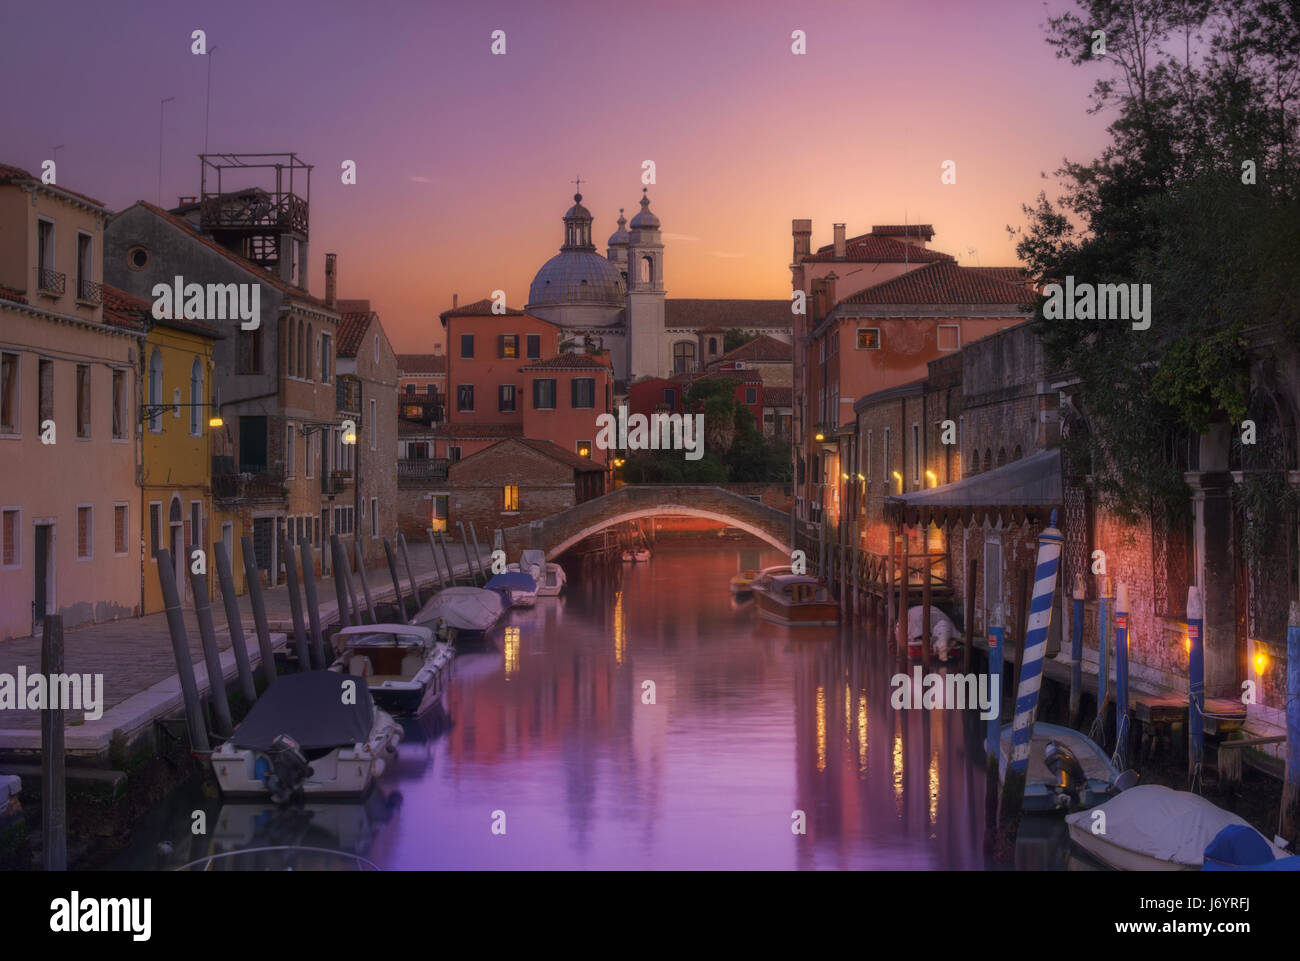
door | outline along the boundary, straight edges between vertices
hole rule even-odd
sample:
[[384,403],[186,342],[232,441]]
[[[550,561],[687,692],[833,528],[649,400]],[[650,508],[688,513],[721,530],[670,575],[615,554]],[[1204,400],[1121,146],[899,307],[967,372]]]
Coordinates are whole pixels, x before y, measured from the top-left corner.
[[48,611],[52,588],[50,574],[53,526],[48,524],[37,524],[34,528],[35,551],[34,566],[33,632],[40,628]]

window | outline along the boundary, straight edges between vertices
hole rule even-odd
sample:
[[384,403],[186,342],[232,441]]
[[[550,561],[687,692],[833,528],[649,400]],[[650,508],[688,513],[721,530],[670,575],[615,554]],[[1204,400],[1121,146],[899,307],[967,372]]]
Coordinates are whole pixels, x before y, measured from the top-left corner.
[[245,330],[241,327],[237,332],[237,373],[246,374],[255,374],[262,373],[263,366],[262,344],[263,340],[261,327],[251,330]]
[[203,548],[205,544],[205,532],[203,528],[201,511],[202,506],[200,501],[191,501],[190,530],[190,544],[199,548]]
[[304,452],[304,475],[308,480],[314,477],[314,466],[317,453],[319,433],[313,433],[306,436],[306,446]]
[[286,336],[287,348],[285,353],[286,359],[286,375],[292,377],[296,375],[296,369],[295,346],[298,338],[297,333],[297,321],[291,321],[286,327]]
[[377,505],[378,501],[377,497],[370,498],[370,527],[372,539],[378,538],[378,522]]
[[448,494],[436,494],[431,497],[432,503],[430,518],[430,527],[434,532],[448,530]]
[[546,409],[554,409],[556,400],[556,380],[548,378],[540,378],[533,381],[533,398],[534,408],[539,410]]
[[960,331],[960,325],[939,325],[937,329],[937,345],[939,351],[955,351],[961,348]]
[[14,569],[21,567],[21,551],[20,534],[21,528],[20,513],[19,509],[4,509],[0,518],[0,566],[6,569]]
[[375,364],[378,364],[380,351],[379,350],[379,344],[378,335],[376,334],[373,339],[373,360]]
[[137,271],[142,270],[147,266],[149,259],[149,254],[146,248],[137,245],[130,248],[127,253],[127,264],[130,269]]
[[15,353],[0,353],[0,433],[20,433],[19,408],[19,388],[18,381],[20,356]]
[[594,409],[595,401],[595,378],[576,378],[571,382],[572,406],[576,409]]
[[890,428],[885,428],[884,433],[884,439],[883,476],[888,488],[891,479],[890,475],[892,451],[892,440]]
[[46,277],[46,273],[55,270],[55,264],[54,224],[50,221],[42,219],[38,221],[38,269],[41,275],[38,279],[38,288],[43,290],[50,289],[54,279]]
[[457,411],[474,411],[474,385],[459,385],[457,388]]
[[518,346],[518,335],[514,334],[504,334],[499,335],[498,348],[500,358],[518,358],[519,354]]
[[461,446],[448,446],[448,458],[451,463],[458,462],[461,458]]
[[92,300],[93,267],[92,248],[92,236],[78,231],[77,242],[77,299],[82,300]]
[[156,555],[159,548],[161,517],[161,502],[151,502],[149,506],[150,524],[149,556],[151,560],[156,560]]
[[673,373],[679,373],[694,370],[696,353],[695,344],[685,341],[681,341],[673,344]]
[[124,556],[128,553],[127,538],[128,504],[114,504],[114,521],[113,532],[115,556]]
[[590,459],[593,446],[592,441],[588,440],[578,440],[575,445],[575,450],[579,456]]
[[880,328],[857,328],[857,349],[880,349],[881,343]]
[[514,385],[505,384],[499,386],[499,412],[512,412],[516,410],[516,391]]
[[709,352],[711,355],[717,353],[717,341],[716,337],[709,337]]
[[195,436],[200,436],[202,432],[202,422],[203,408],[202,404],[203,390],[203,372],[200,360],[196,356],[192,363],[190,382],[190,435]]
[[46,422],[54,419],[54,366],[51,360],[43,359],[38,362],[38,405],[39,413],[38,428],[43,430]]
[[871,469],[873,438],[873,432],[868,429],[866,437],[864,475],[868,484],[870,483],[872,478]]
[[461,357],[467,359],[472,359],[474,356],[474,334],[461,334]]
[[93,557],[93,507],[83,505],[77,507],[77,556],[79,560],[87,560]]
[[745,392],[745,403],[748,405],[752,405],[757,403],[757,388],[753,387],[746,387]]
[[126,437],[126,423],[125,408],[126,404],[125,391],[126,371],[114,369],[112,373],[112,436],[117,439],[122,439]]
[[221,541],[225,548],[227,558],[233,563],[233,522],[227,521],[222,523],[221,528]]
[[641,283],[649,284],[654,282],[653,259],[649,256],[643,256],[640,260],[640,279]]
[[76,368],[76,421],[78,438],[85,439],[91,437],[91,419],[90,402],[91,396],[90,373],[90,365],[78,364]]
[[919,424],[915,423],[912,426],[912,441],[913,483],[919,486],[921,481],[921,445],[920,428]]
[[324,384],[330,383],[331,379],[333,366],[332,343],[332,337],[328,335],[323,334],[321,338],[321,348],[320,369],[321,375],[320,382]]
[[377,400],[373,398],[369,400],[370,421],[369,425],[370,443],[369,445],[371,450],[377,450]]
[[296,468],[296,431],[293,423],[289,422],[286,426],[286,443],[285,447],[286,457],[286,478],[291,479],[295,478]]
[[663,391],[663,401],[670,409],[675,408],[675,389],[671,388],[665,388]]
[[517,512],[519,509],[519,487],[516,485],[505,485],[504,489],[503,512]]
[[541,355],[541,336],[538,334],[530,334],[526,336],[527,359],[539,359]]

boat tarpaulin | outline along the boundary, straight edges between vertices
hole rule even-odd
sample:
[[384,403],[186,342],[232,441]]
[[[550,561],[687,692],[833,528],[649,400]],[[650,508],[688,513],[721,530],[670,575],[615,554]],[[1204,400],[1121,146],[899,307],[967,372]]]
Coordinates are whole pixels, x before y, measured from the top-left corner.
[[533,577],[526,573],[520,572],[512,572],[508,571],[494,575],[484,586],[490,590],[506,590],[532,592],[536,592],[537,584]]
[[[373,724],[374,707],[365,678],[322,670],[281,676],[264,692],[235,731],[231,742],[238,748],[263,751],[268,750],[277,736],[287,733],[304,750],[325,749],[368,742]],[[356,703],[344,703],[344,683],[352,680]]]
[[943,486],[885,497],[885,514],[895,521],[911,524],[980,524],[986,519],[994,523],[1000,518],[1013,523],[1029,518],[1045,522],[1052,511],[1063,506],[1063,492],[1061,454],[1058,448],[1035,453],[1007,464]]

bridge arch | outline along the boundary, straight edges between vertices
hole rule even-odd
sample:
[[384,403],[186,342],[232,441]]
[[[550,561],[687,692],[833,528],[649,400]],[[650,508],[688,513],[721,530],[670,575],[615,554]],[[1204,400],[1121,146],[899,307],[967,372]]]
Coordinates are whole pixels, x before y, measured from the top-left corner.
[[721,512],[677,506],[660,508],[647,508],[632,510],[612,518],[596,522],[568,536],[556,546],[546,548],[548,561],[554,559],[587,537],[619,524],[649,517],[678,516],[695,517],[719,522],[748,533],[761,539],[778,550],[788,554],[791,550],[788,537],[783,540],[757,526],[731,515]]

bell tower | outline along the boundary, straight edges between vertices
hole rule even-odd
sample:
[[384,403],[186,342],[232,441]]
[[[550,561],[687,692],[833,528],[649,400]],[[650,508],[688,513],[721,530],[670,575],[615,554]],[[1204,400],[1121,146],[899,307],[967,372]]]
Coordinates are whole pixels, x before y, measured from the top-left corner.
[[660,221],[651,211],[647,191],[644,187],[639,212],[630,220],[627,250],[627,274],[628,306],[627,312],[629,381],[646,376],[662,376],[665,372],[663,340],[666,295],[663,276],[663,247],[660,231]]

